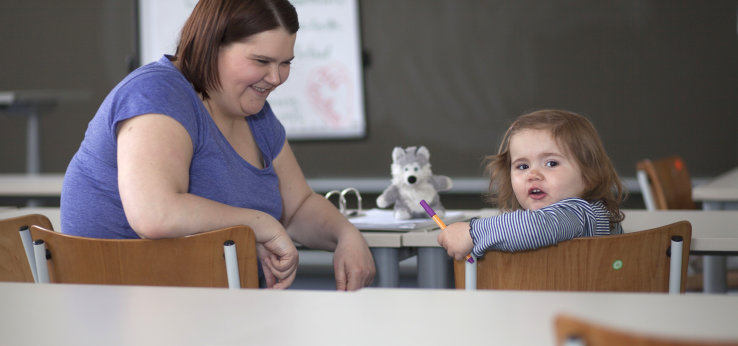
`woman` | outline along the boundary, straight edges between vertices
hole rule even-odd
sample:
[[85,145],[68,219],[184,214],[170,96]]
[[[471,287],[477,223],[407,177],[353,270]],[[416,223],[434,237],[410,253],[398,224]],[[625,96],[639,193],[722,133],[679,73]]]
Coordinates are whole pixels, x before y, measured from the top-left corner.
[[284,128],[274,115],[266,100],[268,94],[288,78],[299,23],[294,7],[287,0],[200,0],[184,25],[175,56],[166,56],[133,72],[111,91],[90,123],[80,148],[71,161],[65,175],[61,204],[62,232],[82,236],[108,238],[157,238],[178,237],[239,224],[249,225],[256,234],[257,250],[267,288],[287,288],[294,280],[299,256],[292,240],[311,248],[335,251],[334,262],[337,290],[352,290],[371,284],[375,271],[372,256],[361,234],[325,198],[312,192],[286,139]]

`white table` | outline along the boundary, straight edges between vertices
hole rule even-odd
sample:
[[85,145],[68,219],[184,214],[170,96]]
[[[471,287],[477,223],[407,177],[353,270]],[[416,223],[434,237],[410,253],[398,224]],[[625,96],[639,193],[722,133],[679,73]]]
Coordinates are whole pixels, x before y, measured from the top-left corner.
[[0,174],[0,197],[20,197],[26,199],[26,205],[30,207],[38,206],[38,198],[47,197],[60,197],[62,188],[63,178],[63,174],[41,173],[32,173],[30,174]]
[[[692,226],[692,233],[691,252],[697,254],[723,255],[730,254],[738,254],[738,232],[733,231],[738,223],[738,211],[669,210],[661,211],[631,210],[624,210],[626,217],[622,224],[625,232],[630,232],[652,228],[683,220],[689,221]],[[440,229],[403,233],[402,247],[435,248],[435,252],[418,252],[418,261],[419,267],[421,262],[436,263],[449,260],[445,252],[438,244],[436,239]],[[446,282],[438,280],[427,280],[422,282],[419,276],[419,287],[442,288],[448,286]],[[466,211],[468,215],[488,216],[497,215],[499,210],[493,209],[483,209],[476,211]],[[705,293],[716,293],[706,289]],[[437,267],[442,271],[447,267]]]
[[710,210],[721,210],[738,209],[738,167],[732,170],[719,176],[705,184],[698,185],[693,188],[692,194],[694,200],[703,202],[703,209]]
[[28,198],[39,197],[60,197],[63,183],[64,174],[48,173],[41,173],[37,174],[0,174],[0,197],[24,197]]
[[481,342],[503,345],[554,345],[553,317],[564,313],[618,328],[679,338],[705,338],[738,341],[738,298],[722,295],[691,295],[491,291],[396,289],[364,289],[357,292],[244,290],[197,288],[0,283],[0,325],[2,329],[2,343],[12,345],[269,345],[477,345]]
[[731,229],[738,223],[738,211],[711,211],[689,210],[663,210],[657,211],[635,210],[624,210],[626,217],[622,224],[625,233],[653,228],[683,220],[689,221],[692,227],[692,239],[690,252],[696,254],[719,254],[723,255],[738,254],[738,234]]
[[[707,183],[694,186],[692,194],[694,200],[701,201],[704,210],[738,210],[738,167],[728,172],[719,176]],[[706,292],[726,292],[726,257],[721,255],[707,255],[703,257],[704,265],[704,279]],[[738,225],[729,225],[728,230],[738,234]]]
[[31,214],[40,214],[46,216],[49,220],[53,226],[54,230],[60,230],[60,209],[57,207],[30,207],[26,208],[0,208],[0,219],[5,219],[20,216]]

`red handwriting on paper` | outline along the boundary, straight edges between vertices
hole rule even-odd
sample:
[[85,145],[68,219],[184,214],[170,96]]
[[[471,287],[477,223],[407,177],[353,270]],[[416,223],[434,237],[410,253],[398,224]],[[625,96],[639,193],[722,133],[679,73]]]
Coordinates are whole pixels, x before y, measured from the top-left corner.
[[314,68],[309,74],[306,93],[311,104],[319,111],[319,115],[329,127],[336,128],[341,127],[347,119],[351,117],[351,111],[354,103],[352,86],[347,68],[343,65],[339,63],[331,63]]

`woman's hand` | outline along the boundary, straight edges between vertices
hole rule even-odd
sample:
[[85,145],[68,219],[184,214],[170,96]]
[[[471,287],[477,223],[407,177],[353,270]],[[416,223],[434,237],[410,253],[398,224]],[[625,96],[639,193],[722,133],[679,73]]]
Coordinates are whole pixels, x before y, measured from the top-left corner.
[[470,233],[470,224],[467,222],[457,222],[446,227],[446,229],[440,232],[437,238],[438,244],[445,248],[449,256],[453,257],[456,260],[462,260],[470,253],[474,245]]
[[374,261],[371,253],[362,235],[358,232],[346,232],[337,244],[334,255],[334,270],[337,290],[341,291],[352,290],[356,290],[370,285],[376,273]]
[[[261,228],[256,240],[257,242],[257,254],[261,262],[264,275],[266,280],[267,288],[284,289],[289,287],[295,279],[299,257],[298,252],[293,242],[282,226],[275,219],[273,227],[265,226],[255,226]],[[265,239],[264,236],[266,230],[274,230],[270,237]]]

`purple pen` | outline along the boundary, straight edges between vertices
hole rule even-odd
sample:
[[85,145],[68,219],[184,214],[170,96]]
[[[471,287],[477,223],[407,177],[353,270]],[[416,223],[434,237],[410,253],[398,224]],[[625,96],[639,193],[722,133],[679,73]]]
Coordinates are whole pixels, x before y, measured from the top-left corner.
[[[425,200],[420,200],[420,204],[424,209],[429,216],[436,222],[439,227],[443,230],[447,227],[446,226],[445,224],[435,212],[427,203]],[[470,256],[472,255],[467,255],[466,257],[466,261],[470,263],[474,263],[474,259]]]

